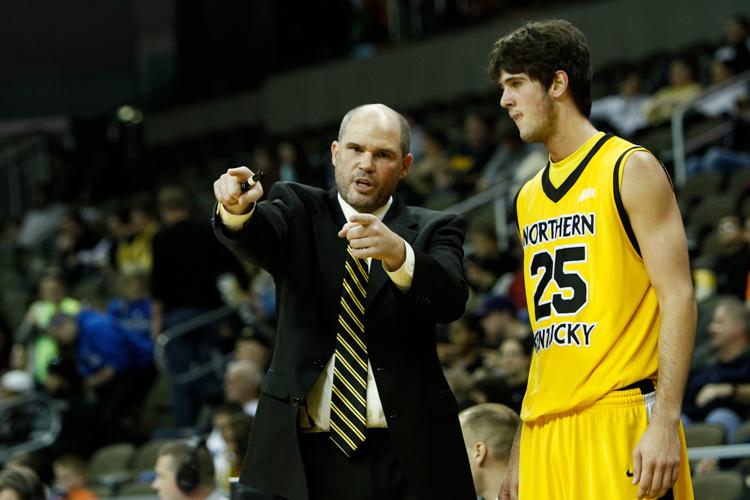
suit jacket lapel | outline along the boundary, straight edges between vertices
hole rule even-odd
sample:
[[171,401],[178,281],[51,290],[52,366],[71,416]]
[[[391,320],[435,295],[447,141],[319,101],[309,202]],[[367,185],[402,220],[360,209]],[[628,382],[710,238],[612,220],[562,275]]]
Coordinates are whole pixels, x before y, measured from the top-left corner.
[[316,214],[313,219],[316,249],[319,257],[322,292],[325,296],[324,303],[333,308],[328,311],[334,316],[338,314],[347,244],[346,240],[338,237],[337,233],[344,224],[345,220],[337,199],[336,189],[330,191],[325,201],[328,206],[328,210]]
[[[410,214],[405,204],[398,198],[394,196],[393,203],[384,217],[383,222],[394,232],[400,236],[408,243],[412,244],[417,234],[417,222]],[[371,306],[385,285],[390,281],[380,261],[373,261],[370,267],[370,272],[368,281],[367,298],[367,308]]]

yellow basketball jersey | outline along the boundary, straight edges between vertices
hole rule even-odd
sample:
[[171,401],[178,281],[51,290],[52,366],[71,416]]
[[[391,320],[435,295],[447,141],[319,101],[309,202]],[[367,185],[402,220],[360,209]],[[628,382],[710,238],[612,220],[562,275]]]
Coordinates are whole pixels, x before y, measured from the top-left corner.
[[609,392],[646,378],[656,379],[659,319],[656,293],[650,283],[620,195],[623,168],[630,154],[643,149],[615,136],[598,133],[571,155],[557,164],[549,165],[523,186],[516,198],[517,224],[524,250],[524,274],[526,294],[534,340],[534,352],[521,417],[527,422],[592,404]]

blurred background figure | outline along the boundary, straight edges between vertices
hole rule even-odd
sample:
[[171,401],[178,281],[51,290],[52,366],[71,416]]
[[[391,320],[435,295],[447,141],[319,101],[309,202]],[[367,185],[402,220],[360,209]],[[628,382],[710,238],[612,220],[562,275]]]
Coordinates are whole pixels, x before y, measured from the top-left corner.
[[530,364],[533,351],[533,339],[530,334],[520,339],[511,337],[503,340],[499,348],[495,351],[490,351],[487,356],[488,362],[487,370],[477,375],[473,386],[469,394],[469,399],[475,403],[501,403],[519,413],[526,390]]
[[44,500],[46,497],[45,487],[35,472],[29,468],[20,466],[10,466],[0,472],[0,498],[7,500]]
[[518,267],[518,259],[509,251],[504,252],[500,250],[496,233],[494,227],[477,223],[468,233],[468,239],[473,248],[471,254],[466,257],[465,268],[466,275],[469,286],[478,292],[483,293],[489,292],[498,286],[502,286],[499,280],[509,273],[514,273]]
[[240,334],[235,343],[234,354],[236,360],[246,360],[252,362],[259,367],[265,372],[270,362],[272,342],[268,336],[260,332],[258,328],[248,325],[241,329]]
[[[198,500],[218,500],[229,498],[216,491],[217,486],[215,480],[213,462],[210,454],[203,444],[194,440],[177,440],[169,442],[159,449],[158,455],[155,466],[155,478],[152,485],[161,500],[185,500],[189,499]],[[191,470],[189,477],[178,482],[177,474],[185,463],[189,465]]]
[[505,338],[522,338],[530,333],[530,326],[528,322],[522,321],[516,316],[516,306],[507,296],[501,295],[488,295],[476,313],[481,317],[480,322],[484,335],[484,342],[486,346],[493,348],[497,348]]
[[110,439],[128,440],[139,434],[138,420],[140,404],[153,381],[153,347],[147,339],[140,338],[133,333],[119,329],[108,315],[87,309],[74,316],[59,313],[50,321],[49,333],[63,349],[69,349],[74,355],[78,371],[82,378],[84,386],[95,399],[95,405],[98,416],[107,426]]
[[723,297],[718,304],[708,328],[711,345],[714,350],[714,358],[691,372],[686,388],[683,409],[684,415],[691,421],[701,421],[719,424],[725,429],[727,442],[733,442],[734,436],[743,419],[747,418],[750,405],[736,398],[736,385],[750,381],[750,312],[740,300],[734,297]]
[[478,316],[469,314],[450,324],[449,329],[449,341],[439,346],[439,355],[446,370],[460,370],[468,375],[472,375],[484,367],[484,360],[482,350],[482,332]]
[[[154,339],[163,331],[222,306],[223,302],[217,286],[219,277],[226,273],[232,273],[243,286],[247,287],[247,278],[237,259],[217,242],[208,225],[196,222],[190,216],[190,201],[182,188],[170,186],[162,189],[158,196],[159,210],[163,225],[153,238],[153,264],[151,276],[152,317],[151,330]],[[192,368],[210,363],[217,346],[216,326],[208,324],[188,332],[172,340],[165,348],[165,354],[171,376],[184,375]],[[172,384],[172,403],[176,425],[183,427],[194,426],[200,408],[209,400],[211,394],[220,383],[211,372],[189,382]],[[196,265],[196,255],[201,256],[201,265]]]
[[746,15],[739,14],[735,14],[728,19],[726,23],[724,44],[716,51],[715,58],[726,61],[729,63],[733,73],[739,73],[750,68],[750,21]]
[[649,124],[653,126],[659,125],[670,119],[672,113],[677,105],[688,102],[696,98],[701,91],[701,84],[696,81],[693,67],[684,59],[674,59],[669,66],[669,83],[661,88],[644,103],[643,111]]
[[648,100],[648,96],[642,92],[642,83],[641,76],[634,68],[625,73],[620,83],[618,93],[593,101],[590,116],[593,123],[606,130],[611,130],[624,137],[631,137],[637,131],[649,125],[644,110],[644,105]]
[[239,404],[247,415],[254,416],[257,408],[260,387],[263,376],[263,371],[254,362],[247,360],[239,360],[228,363],[224,378],[225,401]]
[[429,207],[440,203],[440,196],[452,187],[454,180],[446,150],[447,138],[445,134],[439,127],[424,127],[422,131],[423,153],[420,158],[415,159],[409,174],[404,180],[404,185],[410,189],[409,197],[417,204],[424,204]]
[[87,467],[85,462],[79,457],[72,455],[63,455],[55,460],[53,464],[55,489],[53,493],[53,498],[57,499],[78,500],[95,500],[98,496],[91,490],[86,488],[87,480]]
[[719,219],[717,227],[719,250],[712,263],[712,267],[716,275],[716,292],[721,295],[731,295],[744,300],[748,274],[750,270],[750,248],[745,236],[741,219],[735,215],[728,215]]
[[232,422],[238,418],[246,415],[240,403],[226,402],[214,407],[211,419],[211,428],[208,436],[206,439],[206,446],[212,456],[213,460],[216,480],[222,489],[226,489],[229,479],[232,475],[233,461],[234,457],[230,457],[229,444],[224,438],[232,433]]
[[495,499],[505,476],[507,465],[515,435],[520,423],[518,414],[506,406],[498,404],[480,404],[464,410],[459,414],[459,418],[470,463],[475,488],[479,499],[490,500]]
[[57,268],[49,268],[44,273],[39,283],[39,298],[30,305],[16,334],[13,357],[17,368],[24,368],[32,372],[37,382],[43,385],[46,379],[47,367],[52,359],[59,355],[58,346],[55,340],[46,331],[53,316],[59,313],[74,315],[80,310],[81,306],[78,300],[69,296],[61,271]]
[[135,268],[129,271],[122,271],[117,277],[117,288],[120,293],[107,304],[107,312],[113,318],[115,323],[120,329],[131,332],[148,343],[152,343],[151,334],[152,306],[148,291],[148,276],[145,271]]
[[151,206],[152,202],[147,196],[136,196],[130,202],[130,207],[127,212],[126,219],[120,221],[122,225],[116,232],[117,238],[113,250],[115,265],[115,270],[121,273],[150,273],[153,261],[152,246],[152,240],[159,228],[159,224]]

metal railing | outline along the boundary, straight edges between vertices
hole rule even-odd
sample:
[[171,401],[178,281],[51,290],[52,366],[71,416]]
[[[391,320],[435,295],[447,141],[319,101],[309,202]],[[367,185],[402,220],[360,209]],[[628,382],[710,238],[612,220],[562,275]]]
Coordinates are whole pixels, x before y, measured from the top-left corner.
[[[45,448],[54,443],[60,433],[61,421],[59,403],[36,391],[21,395],[0,401],[0,428],[4,443],[0,445],[0,463],[4,463],[11,458]],[[11,440],[13,432],[19,432],[18,440],[16,444]],[[19,430],[18,426],[25,427]]]
[[726,459],[750,457],[750,444],[728,444],[726,445],[698,447],[688,448],[688,458],[691,460],[699,460],[705,458],[709,458]]
[[510,203],[510,187],[513,181],[512,176],[507,176],[497,181],[489,188],[473,195],[466,199],[459,202],[451,207],[445,209],[445,211],[456,213],[466,216],[471,212],[488,204],[493,203],[495,227],[499,249],[502,250],[507,250],[509,231],[507,217],[507,208]]
[[672,150],[674,165],[674,182],[677,187],[683,186],[687,179],[686,157],[688,153],[719,138],[727,132],[729,128],[727,124],[717,125],[716,129],[705,133],[690,144],[686,142],[684,120],[687,113],[695,109],[709,98],[721,92],[745,85],[750,81],[750,69],[725,82],[710,86],[695,99],[677,106],[674,111],[671,118],[672,144]]
[[216,353],[209,362],[191,367],[189,370],[179,373],[173,373],[170,368],[166,350],[172,342],[196,330],[216,322],[230,315],[236,310],[232,307],[225,305],[176,325],[165,330],[157,336],[155,344],[155,362],[165,376],[174,384],[187,384],[203,377],[211,373],[222,374],[225,358]]

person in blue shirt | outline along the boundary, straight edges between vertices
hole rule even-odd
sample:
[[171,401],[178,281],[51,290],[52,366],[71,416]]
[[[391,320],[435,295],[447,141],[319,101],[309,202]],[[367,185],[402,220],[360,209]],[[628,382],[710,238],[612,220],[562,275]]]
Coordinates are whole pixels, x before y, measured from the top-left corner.
[[145,339],[151,339],[151,326],[152,306],[151,301],[147,294],[148,278],[144,272],[134,271],[121,273],[118,280],[120,296],[114,298],[107,304],[107,312],[121,329],[129,331]]
[[137,414],[138,405],[154,380],[155,371],[153,367],[153,347],[149,340],[129,331],[119,328],[108,314],[85,308],[76,315],[59,314],[52,318],[49,329],[50,333],[63,349],[71,349],[74,354],[78,371],[83,379],[85,387],[93,392],[96,398],[96,408],[103,421],[109,425],[111,430],[110,439],[133,437],[130,433],[136,426],[128,425]]

